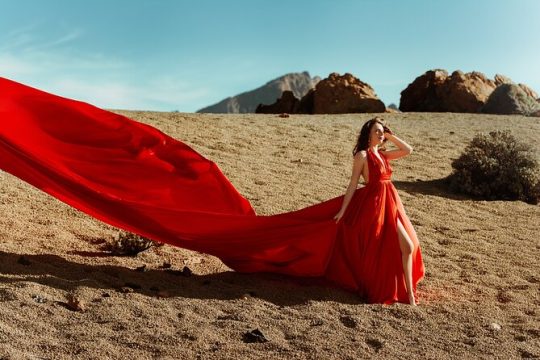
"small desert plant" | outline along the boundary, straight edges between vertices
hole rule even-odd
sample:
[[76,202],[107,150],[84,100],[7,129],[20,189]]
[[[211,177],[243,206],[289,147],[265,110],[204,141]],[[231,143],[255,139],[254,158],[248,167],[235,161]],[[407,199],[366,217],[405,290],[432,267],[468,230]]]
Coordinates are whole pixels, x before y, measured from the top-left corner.
[[487,134],[477,134],[468,145],[460,157],[452,162],[453,172],[447,179],[452,190],[468,194],[480,198],[490,200],[521,200],[534,204],[538,204],[540,197],[540,170],[536,155],[507,131],[494,131]]
[[161,244],[149,239],[136,234],[120,230],[114,237],[112,241],[108,242],[104,247],[104,250],[110,251],[114,255],[136,255],[140,252],[144,251],[152,246],[160,246]]

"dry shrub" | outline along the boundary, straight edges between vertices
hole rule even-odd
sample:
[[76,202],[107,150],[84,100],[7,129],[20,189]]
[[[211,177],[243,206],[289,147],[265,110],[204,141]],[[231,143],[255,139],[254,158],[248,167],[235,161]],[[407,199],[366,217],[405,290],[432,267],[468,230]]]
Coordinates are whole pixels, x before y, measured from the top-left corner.
[[540,170],[536,155],[530,150],[526,144],[520,142],[507,131],[494,131],[487,134],[477,134],[467,146],[461,156],[452,162],[453,172],[447,179],[449,183],[451,190],[468,194],[478,198],[490,200],[521,200],[534,204],[538,204],[540,197]]
[[128,255],[133,256],[153,246],[159,246],[162,244],[136,234],[120,230],[114,237],[112,241],[108,242],[104,247],[104,250],[109,251],[114,255]]

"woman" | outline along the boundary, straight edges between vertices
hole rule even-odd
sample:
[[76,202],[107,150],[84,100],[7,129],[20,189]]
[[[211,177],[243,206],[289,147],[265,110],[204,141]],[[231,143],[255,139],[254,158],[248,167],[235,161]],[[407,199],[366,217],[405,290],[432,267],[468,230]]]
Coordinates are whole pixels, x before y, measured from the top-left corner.
[[[355,290],[366,296],[369,302],[377,302],[390,303],[396,301],[403,301],[406,295],[410,305],[416,305],[416,285],[423,276],[424,267],[416,234],[405,212],[397,192],[390,180],[392,169],[388,161],[409,155],[412,151],[412,147],[398,137],[386,126],[381,118],[376,117],[366,122],[361,129],[353,154],[354,158],[351,178],[341,208],[333,219],[342,226],[336,246],[338,251],[328,269],[343,267],[338,264],[343,263],[353,275],[348,284],[343,283],[343,270],[336,270],[335,280],[342,285]],[[388,139],[398,147],[394,150],[383,150],[381,147]],[[364,178],[366,186],[356,189],[360,176]],[[332,278],[331,274],[326,276]]]

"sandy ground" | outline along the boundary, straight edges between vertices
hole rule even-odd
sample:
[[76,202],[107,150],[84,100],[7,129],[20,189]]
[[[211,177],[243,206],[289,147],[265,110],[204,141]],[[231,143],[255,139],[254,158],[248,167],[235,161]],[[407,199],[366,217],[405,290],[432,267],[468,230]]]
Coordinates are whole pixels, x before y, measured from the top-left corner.
[[[416,149],[410,157],[393,161],[393,179],[421,242],[427,274],[419,286],[420,306],[361,304],[354,294],[323,286],[312,279],[299,279],[273,274],[239,274],[230,270],[216,258],[167,245],[152,248],[134,257],[112,256],[101,250],[102,242],[116,234],[117,229],[93,219],[0,170],[0,359],[91,359],[119,358],[142,359],[254,359],[258,358],[295,359],[421,358],[426,359],[463,358],[515,359],[540,357],[540,207],[521,202],[479,201],[449,193],[439,181],[451,172],[451,164],[475,133],[507,128],[540,152],[540,122],[538,118],[461,114],[406,113],[384,115],[393,131]],[[295,210],[344,193],[350,176],[351,154],[359,127],[373,115],[305,116],[295,115],[285,120],[274,115],[225,115],[116,111],[152,125],[186,143],[215,162],[261,215]],[[243,333],[258,328],[268,341],[264,343],[244,343]],[[84,311],[73,311],[65,304],[71,294],[83,301]],[[192,276],[181,276],[175,271],[187,266],[194,271]],[[147,272],[134,270],[146,264]]]

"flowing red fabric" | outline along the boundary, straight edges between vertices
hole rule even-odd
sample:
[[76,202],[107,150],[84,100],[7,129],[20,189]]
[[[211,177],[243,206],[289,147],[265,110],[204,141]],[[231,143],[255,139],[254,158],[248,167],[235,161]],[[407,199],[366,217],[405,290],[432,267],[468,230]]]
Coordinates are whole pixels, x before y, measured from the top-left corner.
[[106,223],[157,241],[218,256],[226,265],[239,272],[271,272],[299,276],[325,278],[342,287],[356,292],[371,303],[408,302],[396,227],[399,218],[415,245],[413,256],[413,288],[424,276],[424,267],[416,233],[405,212],[397,192],[390,180],[391,168],[386,158],[381,162],[369,152],[368,160],[370,177],[368,185],[356,190],[343,218],[337,223],[332,219],[342,205],[343,195],[294,211],[268,216],[257,215],[248,200],[239,193],[214,162],[204,157],[187,145],[150,126],[82,102],[55,95],[0,77],[0,168],[70,205]]

